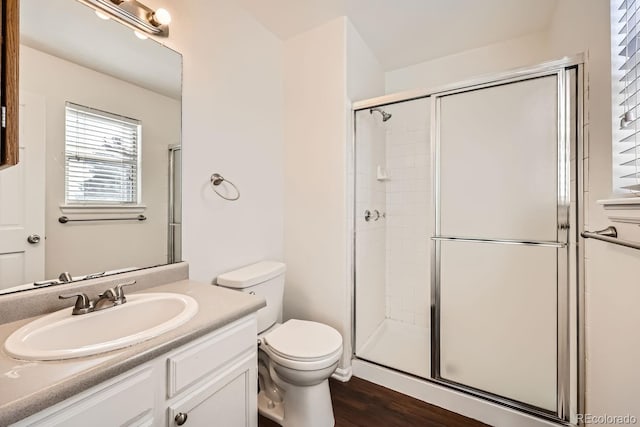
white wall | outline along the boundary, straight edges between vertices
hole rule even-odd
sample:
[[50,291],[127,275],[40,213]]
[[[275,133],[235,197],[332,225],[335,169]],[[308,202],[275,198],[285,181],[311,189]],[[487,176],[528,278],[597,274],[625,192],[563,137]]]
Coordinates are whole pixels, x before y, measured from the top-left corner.
[[[640,342],[637,338],[636,325],[640,324],[640,311],[636,308],[640,297],[637,274],[640,255],[638,251],[593,240],[586,240],[586,412],[596,415],[619,415],[630,414],[640,418],[640,406],[637,398],[640,394],[640,370],[637,365],[640,358]],[[560,2],[550,32],[555,51],[587,51],[588,107],[585,129],[587,136],[584,164],[588,172],[585,178],[586,229],[596,230],[614,224],[622,238],[640,242],[640,231],[636,225],[610,222],[597,200],[611,197],[611,121],[611,75],[609,2],[601,0],[565,0]]]
[[352,179],[347,173],[351,152],[351,123],[349,98],[374,96],[383,90],[383,74],[379,64],[346,18],[341,17],[312,30],[287,40],[285,46],[285,259],[288,267],[285,295],[285,318],[294,317],[324,322],[338,329],[343,334],[345,351],[341,365],[344,369],[350,365],[351,343],[350,326],[351,282],[350,257],[352,252],[348,202]]
[[[207,1],[189,0],[177,3],[166,0],[148,0],[149,7],[166,7],[172,15],[170,38],[161,41],[184,55],[183,112],[183,258],[190,263],[190,278],[211,283],[219,273],[263,259],[283,260],[283,102],[282,69],[283,51],[282,42],[233,2],[219,0]],[[220,173],[239,187],[242,196],[235,202],[224,201],[213,193],[208,178],[215,172]]]
[[[167,263],[167,213],[168,183],[167,178],[168,146],[177,142],[180,134],[180,101],[175,100],[23,45],[21,45],[20,88],[44,97],[46,112],[46,204],[45,211],[46,235],[45,278],[55,278],[63,271],[70,271],[74,276],[128,267],[143,267]],[[67,101],[138,119],[142,121],[142,203],[147,206],[144,214],[148,219],[143,222],[79,223],[60,224],[57,219],[62,213],[59,206],[65,203],[64,177],[65,105]]]
[[346,18],[347,32],[347,52],[347,97],[351,102],[372,97],[378,96],[383,93],[385,82],[384,70],[373,53],[351,22]]
[[346,128],[347,124],[346,103],[346,26],[344,18],[339,18],[313,30],[285,41],[284,83],[285,98],[285,261],[288,267],[285,291],[285,318],[299,318],[320,321],[331,325],[347,337],[349,323],[346,308],[348,292],[346,178]]
[[424,62],[392,71],[386,72],[386,93],[392,93],[409,90],[434,88],[443,85],[459,82],[486,74],[506,71],[510,69],[536,64],[549,59],[547,33],[541,32],[510,40]]

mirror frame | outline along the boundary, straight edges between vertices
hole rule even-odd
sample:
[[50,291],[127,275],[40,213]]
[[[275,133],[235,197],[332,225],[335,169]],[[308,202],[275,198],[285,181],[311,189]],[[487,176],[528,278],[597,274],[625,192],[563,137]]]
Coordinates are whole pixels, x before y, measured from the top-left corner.
[[19,0],[3,0],[0,13],[2,22],[0,72],[1,70],[1,93],[0,98],[2,106],[2,122],[0,140],[0,169],[18,164],[19,158],[18,138],[19,134],[18,118],[19,104],[18,75],[19,53]]

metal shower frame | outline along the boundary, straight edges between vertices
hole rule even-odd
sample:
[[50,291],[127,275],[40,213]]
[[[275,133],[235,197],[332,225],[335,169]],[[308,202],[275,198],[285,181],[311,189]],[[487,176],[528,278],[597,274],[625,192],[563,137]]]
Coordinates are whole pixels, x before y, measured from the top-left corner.
[[[584,227],[583,184],[583,133],[585,101],[584,96],[584,55],[578,55],[560,60],[548,62],[535,66],[489,75],[460,83],[432,89],[399,93],[353,103],[353,132],[350,167],[355,171],[356,159],[356,112],[364,110],[418,99],[431,98],[431,162],[433,181],[432,210],[435,216],[431,237],[439,236],[439,174],[438,153],[439,139],[437,118],[439,98],[443,96],[541,77],[556,75],[558,80],[558,222],[559,228],[556,246],[561,246],[565,250],[558,249],[558,308],[557,411],[553,412],[477,389],[442,379],[439,374],[439,263],[440,245],[439,240],[432,240],[431,315],[431,378],[416,377],[422,380],[449,388],[548,420],[569,425],[577,413],[584,413],[585,371],[584,318],[584,249],[579,236]],[[356,353],[356,208],[356,181],[354,172],[352,186],[352,197],[351,300],[351,335],[352,357],[360,359]],[[571,194],[571,155],[575,158],[575,212],[570,211]],[[575,89],[576,101],[576,111],[575,124],[568,119],[572,84]],[[571,152],[569,141],[570,135],[575,135],[575,153]]]

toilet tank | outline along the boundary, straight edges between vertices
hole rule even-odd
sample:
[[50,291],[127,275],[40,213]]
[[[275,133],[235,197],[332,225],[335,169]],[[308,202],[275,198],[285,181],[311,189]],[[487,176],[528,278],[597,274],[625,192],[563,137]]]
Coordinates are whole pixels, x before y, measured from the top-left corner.
[[282,321],[282,309],[284,286],[285,264],[273,261],[265,261],[253,264],[219,275],[216,282],[220,286],[260,296],[266,298],[266,306],[258,311],[258,332],[260,333],[266,330],[274,324]]

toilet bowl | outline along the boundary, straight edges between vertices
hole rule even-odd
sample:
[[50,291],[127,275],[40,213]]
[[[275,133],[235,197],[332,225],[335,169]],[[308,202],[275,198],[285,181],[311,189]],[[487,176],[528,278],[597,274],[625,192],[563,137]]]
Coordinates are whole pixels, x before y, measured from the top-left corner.
[[268,305],[258,312],[258,370],[259,384],[258,405],[259,413],[285,427],[329,427],[335,425],[328,380],[337,367],[343,352],[343,343],[341,334],[331,327],[322,323],[293,319],[281,323],[285,267],[283,263],[265,261],[220,275],[217,280],[218,285],[265,297]]
[[[259,397],[259,409],[262,414],[286,426],[334,426],[334,420],[327,379],[335,371],[342,353],[342,337],[335,329],[320,323],[292,319],[281,325],[276,325],[265,333],[260,335],[259,353],[261,361],[268,368],[269,378],[277,387],[279,393],[275,400],[261,390]],[[280,416],[278,397],[285,403],[281,421]]]

